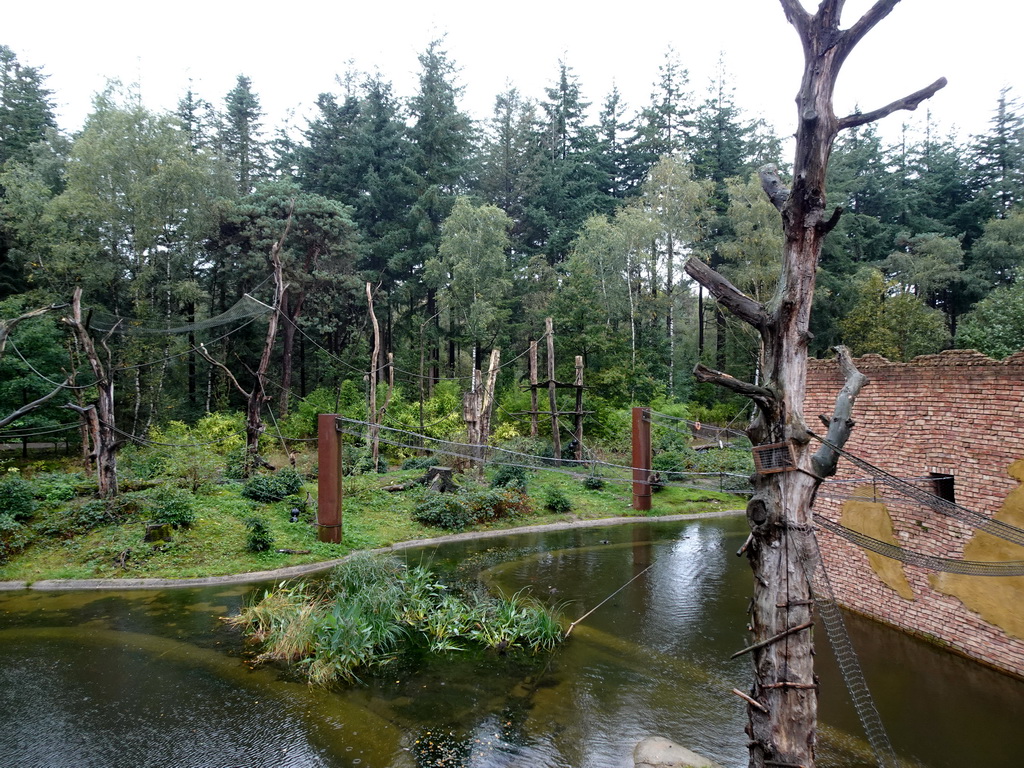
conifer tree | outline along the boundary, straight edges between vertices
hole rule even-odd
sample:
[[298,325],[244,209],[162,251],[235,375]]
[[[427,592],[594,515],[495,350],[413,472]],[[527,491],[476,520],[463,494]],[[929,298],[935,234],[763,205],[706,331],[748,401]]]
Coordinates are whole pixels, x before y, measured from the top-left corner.
[[263,141],[261,120],[263,115],[258,96],[253,89],[250,78],[239,74],[235,87],[225,96],[225,107],[221,125],[220,140],[224,156],[231,165],[236,180],[238,195],[246,195],[252,191],[256,183],[265,173],[267,161],[266,149]]

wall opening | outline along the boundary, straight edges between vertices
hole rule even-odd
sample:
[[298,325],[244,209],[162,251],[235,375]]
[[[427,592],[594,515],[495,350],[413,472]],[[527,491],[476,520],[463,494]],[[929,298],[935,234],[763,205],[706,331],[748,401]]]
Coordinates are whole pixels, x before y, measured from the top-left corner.
[[954,478],[952,475],[941,473],[930,473],[930,477],[932,481],[932,491],[935,495],[944,500],[955,503]]

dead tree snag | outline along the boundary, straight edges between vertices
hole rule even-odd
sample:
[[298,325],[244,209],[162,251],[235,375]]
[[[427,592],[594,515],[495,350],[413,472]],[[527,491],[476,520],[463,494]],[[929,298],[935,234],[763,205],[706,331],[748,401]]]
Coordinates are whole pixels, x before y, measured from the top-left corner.
[[[780,213],[785,239],[778,293],[771,303],[761,306],[697,259],[690,258],[685,271],[730,311],[760,333],[764,363],[763,382],[756,386],[700,365],[694,372],[699,381],[712,382],[753,399],[757,408],[748,431],[755,445],[790,444],[794,460],[791,470],[759,474],[747,512],[752,535],[746,551],[756,577],[751,615],[754,676],[749,706],[750,766],[787,765],[813,767],[816,741],[817,697],[810,632],[796,632],[812,620],[809,584],[805,567],[813,556],[810,507],[820,481],[834,472],[838,456],[829,449],[813,450],[803,416],[810,314],[823,239],[838,221],[841,211],[826,212],[826,173],[834,139],[840,130],[876,120],[900,109],[913,109],[945,85],[944,79],[875,111],[838,118],[833,111],[833,94],[840,68],[860,40],[895,8],[899,0],[879,0],[847,30],[839,28],[844,0],[822,0],[812,15],[797,0],[780,0],[784,13],[797,32],[804,50],[804,71],[797,98],[798,118],[792,188],[787,189],[774,167],[766,166],[761,174],[763,188]],[[851,431],[850,407],[866,380],[854,367],[845,348],[837,351],[847,380],[829,425],[829,442],[842,445]]]

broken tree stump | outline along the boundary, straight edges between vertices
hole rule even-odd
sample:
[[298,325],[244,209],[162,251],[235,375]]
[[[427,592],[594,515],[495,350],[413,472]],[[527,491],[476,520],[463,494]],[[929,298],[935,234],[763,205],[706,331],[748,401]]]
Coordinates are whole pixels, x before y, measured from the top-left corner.
[[382,490],[390,492],[397,492],[407,490],[420,485],[427,485],[430,489],[444,493],[456,491],[458,487],[453,478],[454,468],[443,466],[434,466],[429,468],[424,475],[414,480],[403,483],[395,484],[383,487]]

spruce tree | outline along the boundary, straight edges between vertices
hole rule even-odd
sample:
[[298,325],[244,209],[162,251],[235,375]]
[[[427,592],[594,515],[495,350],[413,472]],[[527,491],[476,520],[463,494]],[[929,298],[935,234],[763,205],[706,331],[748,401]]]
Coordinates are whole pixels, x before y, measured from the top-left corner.
[[8,46],[0,46],[0,165],[10,159],[29,161],[29,147],[45,138],[47,130],[56,128],[51,91],[45,87],[46,76],[37,68],[20,64],[14,52]]
[[266,171],[267,157],[262,135],[261,119],[263,115],[258,96],[253,90],[250,78],[239,74],[235,87],[225,96],[225,110],[223,115],[220,136],[223,154],[232,167],[239,195],[249,194]]

